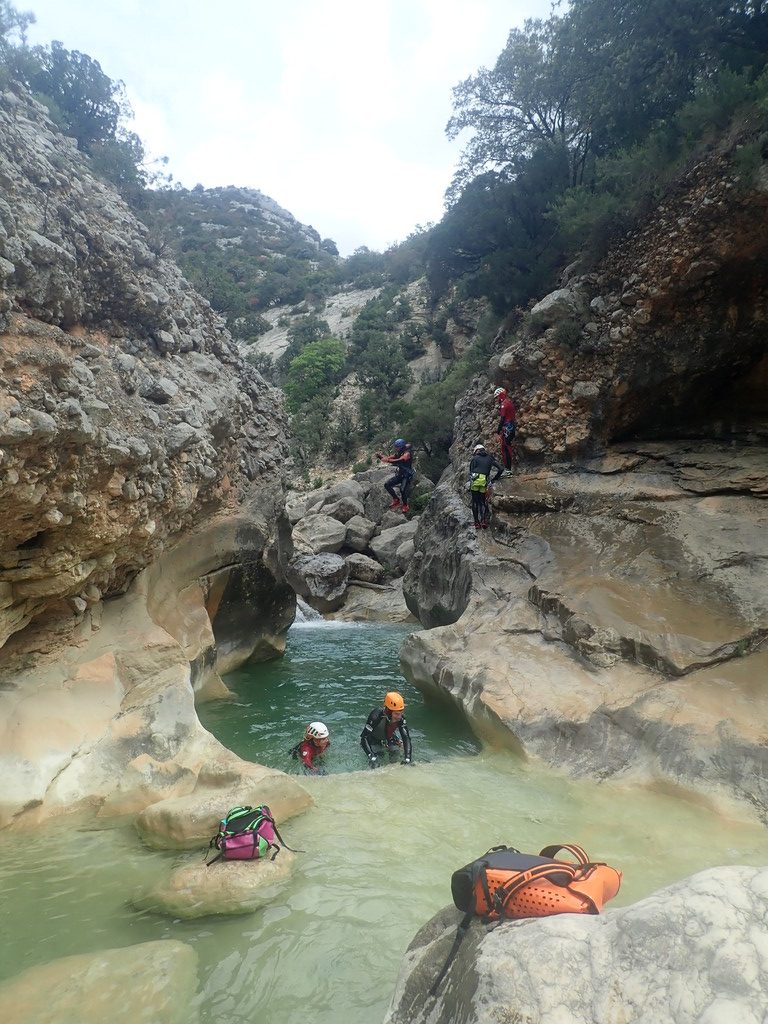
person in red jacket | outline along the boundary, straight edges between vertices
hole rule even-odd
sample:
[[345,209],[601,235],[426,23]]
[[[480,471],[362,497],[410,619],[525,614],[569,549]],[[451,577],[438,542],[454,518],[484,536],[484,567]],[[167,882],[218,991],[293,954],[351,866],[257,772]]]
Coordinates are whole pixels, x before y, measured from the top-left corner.
[[[413,485],[415,474],[413,467],[413,459],[412,446],[403,439],[399,438],[392,443],[396,453],[390,456],[386,456],[376,453],[377,460],[391,464],[396,467],[395,475],[384,483],[385,488],[392,498],[390,510],[399,510],[406,514],[410,512],[408,501],[410,492]],[[399,490],[399,496],[396,491],[396,486]]]
[[314,763],[317,758],[321,758],[330,745],[329,730],[323,722],[312,722],[306,727],[304,740],[295,746],[290,752],[293,757],[300,760],[305,774],[323,775],[327,772],[323,767]]
[[502,458],[506,469],[511,471],[513,459],[513,444],[516,431],[516,406],[504,388],[498,386],[494,392],[494,397],[497,401],[500,418],[496,433],[500,436]]

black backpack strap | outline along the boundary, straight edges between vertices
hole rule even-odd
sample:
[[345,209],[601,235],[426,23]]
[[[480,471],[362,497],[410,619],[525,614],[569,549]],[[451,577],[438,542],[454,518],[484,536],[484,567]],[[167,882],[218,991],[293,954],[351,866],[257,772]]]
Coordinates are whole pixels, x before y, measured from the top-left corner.
[[[291,852],[298,853],[303,853],[307,851],[305,851],[294,849],[288,846],[284,841],[273,819],[270,819],[273,825],[275,833],[281,845],[285,848]],[[274,861],[274,856],[272,858]]]
[[573,856],[579,865],[586,865],[590,863],[589,858],[585,851],[579,846],[575,844],[556,844],[548,846],[541,850],[539,856],[554,859],[561,850],[565,851]]
[[431,997],[435,997],[438,989],[456,956],[462,942],[466,935],[475,913],[471,911],[465,914],[458,926],[456,935],[452,946],[440,972],[430,988],[428,994]]

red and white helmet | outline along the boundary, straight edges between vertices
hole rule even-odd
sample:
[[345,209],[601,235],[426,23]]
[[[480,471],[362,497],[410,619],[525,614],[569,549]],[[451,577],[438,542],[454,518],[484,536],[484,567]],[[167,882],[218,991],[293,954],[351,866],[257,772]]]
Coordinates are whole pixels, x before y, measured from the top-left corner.
[[327,739],[329,736],[329,731],[327,727],[324,723],[316,721],[309,724],[306,729],[306,738],[311,739]]
[[494,391],[494,398],[497,399],[501,397],[506,397],[507,393],[506,389],[502,387],[497,387]]

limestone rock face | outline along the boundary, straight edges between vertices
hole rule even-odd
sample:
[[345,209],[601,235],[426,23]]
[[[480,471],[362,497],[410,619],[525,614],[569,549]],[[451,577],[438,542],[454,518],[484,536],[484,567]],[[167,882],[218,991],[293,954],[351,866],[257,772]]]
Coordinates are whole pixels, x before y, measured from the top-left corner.
[[415,552],[404,578],[404,596],[410,610],[428,628],[455,622],[466,609],[470,594],[471,572],[468,557],[471,553],[471,539],[468,532],[472,516],[447,484],[438,486],[429,515],[421,517],[420,527],[415,536]]
[[0,824],[29,824],[78,806],[106,814],[135,813],[154,801],[195,791],[201,774],[225,771],[233,782],[246,767],[199,726],[193,701],[227,694],[220,672],[280,652],[296,603],[283,571],[293,552],[282,492],[285,422],[281,396],[243,361],[218,317],[171,263],[152,250],[148,232],[109,187],[93,177],[73,141],[59,135],[43,107],[24,94],[0,93],[0,181],[0,518],[0,734],[0,766],[4,774]]
[[[572,277],[527,318],[511,315],[496,340],[488,379],[477,378],[457,404],[452,463],[421,518],[404,584],[405,601],[429,631],[408,638],[400,654],[405,673],[420,686],[453,694],[479,729],[564,771],[683,786],[768,820],[765,732],[768,704],[758,681],[765,673],[768,627],[768,568],[765,539],[768,511],[768,359],[766,349],[768,194],[738,176],[733,158],[742,139],[727,139],[686,172],[638,229],[625,236],[590,275]],[[493,383],[508,385],[518,406],[518,465],[494,487],[492,529],[477,534],[472,528],[465,486],[471,451],[479,439],[496,446]]]
[[0,205],[0,377],[0,518],[0,644],[35,620],[79,622],[101,597],[119,595],[164,546],[218,512],[237,509],[248,493],[258,494],[269,523],[277,520],[285,428],[280,395],[240,358],[219,318],[181,276],[177,268],[151,250],[148,233],[111,189],[91,175],[73,141],[58,134],[41,106],[25,96],[0,95],[0,131],[5,141],[0,158],[3,195]]
[[158,912],[186,920],[212,915],[226,915],[250,913],[269,903],[279,895],[282,884],[290,878],[296,858],[290,851],[282,849],[275,860],[237,861],[217,862],[207,866],[197,858],[194,863],[185,864],[173,870],[166,882],[157,884],[150,892],[136,897],[132,902],[138,909]]
[[99,1024],[108,1020],[120,1024],[193,1024],[198,1018],[193,1002],[197,986],[197,955],[191,946],[175,940],[160,940],[122,948],[66,957],[28,969],[21,974],[0,984],[0,1018],[7,1024]]
[[[699,436],[701,418],[713,420],[712,409],[740,376],[754,372],[766,352],[765,338],[768,289],[764,268],[768,244],[768,194],[761,186],[767,162],[750,181],[741,176],[734,162],[741,144],[753,142],[753,136],[728,139],[687,171],[658,208],[612,250],[592,273],[570,279],[566,286],[543,298],[531,311],[530,324],[511,323],[496,340],[503,349],[492,369],[493,382],[509,387],[519,407],[520,439],[537,438],[546,457],[595,451],[608,442],[637,431],[662,430],[687,422],[692,436]],[[486,385],[463,401],[459,418],[469,428],[462,440],[462,451],[495,429],[489,396],[492,388]],[[720,408],[724,422],[744,416],[744,400]],[[764,363],[760,380],[765,383]]]
[[626,908],[605,910],[601,916],[565,915],[506,923],[490,931],[474,921],[434,1001],[427,993],[450,950],[461,915],[452,908],[442,911],[418,933],[408,949],[386,1024],[492,1024],[504,1020],[593,1024],[597,1021],[640,1021],[658,1024],[763,1024],[768,970],[762,939],[768,906],[768,869],[725,867],[704,871]]
[[408,637],[400,653],[404,673],[419,686],[452,694],[471,717],[475,727],[573,774],[613,775],[643,782],[665,780],[729,803],[736,797],[747,811],[768,820],[764,734],[768,706],[759,682],[768,667],[768,567],[762,554],[768,518],[768,453],[757,444],[740,451],[714,443],[656,443],[618,445],[600,459],[505,477],[495,488],[492,530],[474,533],[468,508],[445,479],[419,525],[414,559],[405,579],[406,602],[429,630]]

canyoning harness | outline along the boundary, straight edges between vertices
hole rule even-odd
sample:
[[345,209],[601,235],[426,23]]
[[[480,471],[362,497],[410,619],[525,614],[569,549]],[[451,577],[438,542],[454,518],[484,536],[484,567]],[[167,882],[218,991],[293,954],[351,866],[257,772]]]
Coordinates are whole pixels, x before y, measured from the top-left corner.
[[[513,847],[499,846],[453,873],[451,880],[451,890],[455,906],[464,913],[449,953],[428,994],[434,996],[448,971],[474,918],[493,925],[510,919],[544,916],[566,912],[599,914],[598,901],[582,890],[590,887],[585,883],[600,867],[616,873],[619,883],[622,875],[604,864],[592,862],[582,848],[574,844],[558,844],[544,847],[538,856],[522,853]],[[554,859],[561,850],[576,858],[576,864]]]
[[[304,852],[299,850],[294,850],[285,843],[280,834],[268,805],[251,806],[247,805],[231,808],[220,822],[219,831],[211,838],[206,855],[206,867],[220,860],[250,860],[264,858],[269,855],[270,849],[274,851],[269,859],[274,860],[282,847],[293,852]],[[220,852],[211,860],[207,860],[208,853],[215,848]]]

